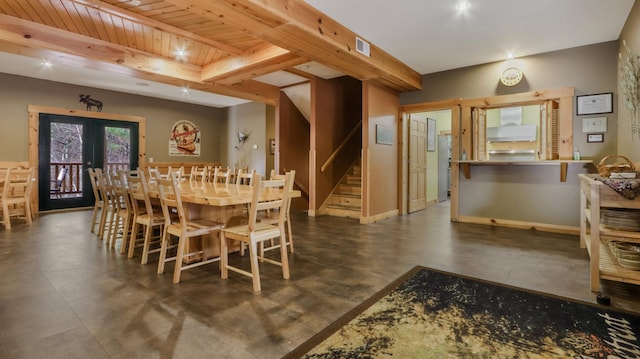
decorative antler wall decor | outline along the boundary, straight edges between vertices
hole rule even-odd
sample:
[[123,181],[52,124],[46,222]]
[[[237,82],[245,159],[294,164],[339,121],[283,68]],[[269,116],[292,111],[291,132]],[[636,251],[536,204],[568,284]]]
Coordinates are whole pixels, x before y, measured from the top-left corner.
[[249,138],[251,132],[250,130],[246,130],[242,129],[244,130],[236,130],[236,132],[238,140],[238,145],[235,146],[235,149],[241,151],[239,150],[243,150],[243,147],[245,143]]

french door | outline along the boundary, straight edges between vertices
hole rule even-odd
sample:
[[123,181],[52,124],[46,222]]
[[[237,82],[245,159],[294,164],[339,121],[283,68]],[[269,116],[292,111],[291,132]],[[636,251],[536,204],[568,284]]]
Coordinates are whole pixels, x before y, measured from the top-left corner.
[[117,121],[41,113],[39,117],[39,210],[62,209],[93,206],[94,197],[87,168],[101,168],[105,171],[126,170],[136,168],[138,164],[138,122]]

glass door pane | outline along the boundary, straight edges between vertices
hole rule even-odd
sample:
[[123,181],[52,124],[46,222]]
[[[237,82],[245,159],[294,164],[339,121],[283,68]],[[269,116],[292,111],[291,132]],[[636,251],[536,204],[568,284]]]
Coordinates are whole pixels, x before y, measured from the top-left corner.
[[76,123],[51,122],[50,133],[50,170],[51,186],[49,195],[49,199],[54,201],[65,198],[82,197],[84,187],[82,183],[83,163],[83,150],[82,146],[83,142],[84,124]]
[[114,173],[124,170],[129,170],[131,166],[130,160],[131,158],[131,128],[106,126],[104,133],[104,168],[108,171]]

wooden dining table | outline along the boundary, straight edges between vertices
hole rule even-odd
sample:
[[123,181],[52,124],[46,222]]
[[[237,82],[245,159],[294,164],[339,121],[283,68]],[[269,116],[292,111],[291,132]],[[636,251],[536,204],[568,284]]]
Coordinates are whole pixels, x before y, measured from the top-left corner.
[[[202,218],[223,223],[229,227],[247,222],[247,210],[252,198],[252,187],[248,185],[228,184],[197,181],[181,180],[180,185],[181,198],[190,219]],[[220,243],[218,234],[212,234],[206,241],[205,256],[209,258],[220,255]],[[268,189],[259,192],[259,200],[279,199],[282,194],[281,190]],[[159,199],[159,192],[156,184],[149,183],[149,194],[152,199]],[[293,199],[301,196],[300,190],[293,190],[288,194]],[[230,245],[230,251],[238,250],[239,245]],[[197,260],[192,256],[187,261]],[[187,248],[188,253],[193,251]]]

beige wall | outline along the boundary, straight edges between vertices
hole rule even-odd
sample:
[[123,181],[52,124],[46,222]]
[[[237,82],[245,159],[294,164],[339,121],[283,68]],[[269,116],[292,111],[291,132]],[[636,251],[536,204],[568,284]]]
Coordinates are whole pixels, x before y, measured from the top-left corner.
[[[640,163],[640,138],[636,137],[634,140],[631,135],[630,114],[625,108],[622,96],[618,96],[617,108],[620,109],[618,117],[618,126],[620,130],[618,134],[618,144],[617,153],[626,156],[636,163]],[[636,55],[640,55],[640,3],[636,1],[621,34],[620,39],[625,41],[628,48]],[[624,55],[622,59],[626,58],[627,53],[620,40],[620,45],[619,52]],[[618,81],[618,89],[618,93],[623,93]],[[620,73],[617,78],[620,80]]]
[[[364,174],[363,193],[363,215],[362,222],[370,222],[397,214],[400,205],[398,189],[399,149],[399,96],[391,90],[380,87],[370,82],[363,82],[363,146],[362,169]],[[376,125],[393,128],[394,140],[392,145],[376,144]]]
[[[222,164],[225,166],[247,167],[250,169],[254,169],[263,176],[269,175],[266,171],[266,155],[267,151],[266,138],[266,127],[267,105],[261,103],[251,102],[223,109],[224,116],[227,120],[223,123],[220,140]],[[239,145],[237,134],[238,130],[250,131],[251,133],[248,139],[243,146]]]
[[[147,121],[147,157],[153,157],[156,162],[220,162],[220,143],[218,135],[224,120],[220,109],[104,90],[4,74],[0,74],[0,123],[6,130],[0,132],[0,161],[28,161],[28,119],[27,106],[33,105],[85,110],[85,106],[78,101],[80,94],[88,94],[104,103],[103,112],[145,117]],[[173,157],[168,155],[169,134],[173,124],[179,120],[189,120],[199,126],[203,134],[200,157]]]

